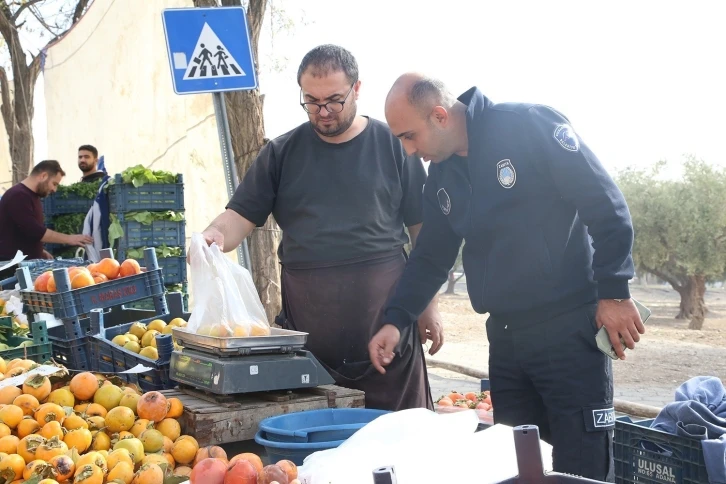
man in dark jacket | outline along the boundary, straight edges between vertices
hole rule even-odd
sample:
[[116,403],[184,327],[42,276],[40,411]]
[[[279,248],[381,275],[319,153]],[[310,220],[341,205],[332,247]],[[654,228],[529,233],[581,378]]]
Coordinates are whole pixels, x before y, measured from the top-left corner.
[[495,422],[511,425],[537,424],[543,438],[552,444],[554,470],[601,480],[612,479],[612,430],[614,425],[612,363],[596,346],[595,333],[604,324],[620,357],[624,358],[620,336],[631,350],[645,331],[627,286],[633,275],[632,249],[633,231],[629,212],[623,196],[592,151],[579,138],[564,115],[546,106],[516,103],[494,104],[474,87],[455,100],[440,81],[417,74],[407,74],[397,79],[386,101],[386,118],[393,133],[401,139],[406,150],[432,162],[424,191],[424,222],[418,241],[396,291],[385,312],[386,323],[368,345],[371,358],[381,373],[392,360],[401,330],[411,325],[446,279],[464,239],[463,259],[471,302],[477,313],[490,313],[486,326],[490,347],[489,366]]

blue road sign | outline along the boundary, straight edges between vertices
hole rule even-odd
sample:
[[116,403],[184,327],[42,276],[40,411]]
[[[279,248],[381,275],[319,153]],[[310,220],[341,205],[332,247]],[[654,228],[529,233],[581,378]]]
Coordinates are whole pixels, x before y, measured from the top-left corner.
[[255,89],[257,84],[245,11],[242,7],[213,7],[211,8],[185,8],[165,9],[162,14],[174,89],[177,94],[190,94]]

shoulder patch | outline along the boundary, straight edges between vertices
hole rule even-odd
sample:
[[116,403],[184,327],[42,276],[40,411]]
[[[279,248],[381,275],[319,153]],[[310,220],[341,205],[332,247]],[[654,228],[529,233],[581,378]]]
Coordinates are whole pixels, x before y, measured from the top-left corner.
[[497,178],[500,184],[503,188],[508,189],[513,187],[516,181],[516,172],[512,164],[510,159],[505,159],[498,162],[496,166],[497,168]]
[[557,142],[565,149],[572,152],[577,152],[579,149],[579,142],[577,137],[572,127],[567,124],[561,124],[556,127],[554,131],[553,135]]
[[437,196],[443,215],[449,215],[451,208],[451,203],[450,198],[448,194],[444,188],[440,188],[437,192]]

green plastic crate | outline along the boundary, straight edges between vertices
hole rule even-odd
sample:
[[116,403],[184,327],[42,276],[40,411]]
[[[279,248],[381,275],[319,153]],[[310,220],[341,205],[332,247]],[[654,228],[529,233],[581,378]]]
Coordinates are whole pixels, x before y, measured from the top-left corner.
[[[48,338],[47,327],[45,321],[30,322],[30,338],[8,334],[6,337],[8,345],[15,348],[4,350],[0,350],[0,357],[7,361],[17,358],[29,359],[38,363],[42,363],[50,360],[52,355],[52,346]],[[6,333],[12,333],[12,317],[2,317],[0,320],[0,331]],[[15,347],[26,342],[33,343],[23,347]]]

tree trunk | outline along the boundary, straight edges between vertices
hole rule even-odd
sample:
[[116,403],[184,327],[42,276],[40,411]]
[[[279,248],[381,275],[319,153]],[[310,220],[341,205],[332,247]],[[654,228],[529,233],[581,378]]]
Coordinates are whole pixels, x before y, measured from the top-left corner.
[[[259,89],[240,91],[226,92],[225,99],[235,161],[240,181],[249,168],[266,142],[264,134],[263,105]],[[271,215],[263,227],[255,229],[248,239],[252,270],[252,276],[270,323],[274,322],[281,309],[280,280],[279,262],[276,251],[280,241],[280,230]],[[246,10],[250,36],[253,58],[258,59],[258,47],[259,37],[267,5],[267,0],[250,0]],[[216,0],[193,0],[196,7],[217,6]],[[240,0],[223,0],[221,5],[228,6],[241,5]],[[255,71],[260,71],[256,62]]]
[[706,289],[704,276],[699,275],[689,277],[689,284],[692,289],[689,295],[690,303],[690,307],[692,308],[691,319],[689,325],[689,329],[698,330],[702,329],[707,309],[705,303],[704,297]]
[[455,287],[457,279],[454,276],[454,270],[453,268],[449,271],[448,278],[448,283],[447,288],[445,292],[445,294],[451,294],[451,295],[455,294]]
[[34,87],[40,71],[42,52],[36,56],[32,57],[30,64],[26,64],[27,60],[26,53],[21,44],[17,28],[14,23],[16,19],[11,14],[5,1],[0,8],[0,32],[7,45],[9,51],[13,77],[12,81],[13,85],[12,98],[7,73],[4,68],[0,67],[0,87],[2,103],[0,109],[8,137],[9,151],[12,162],[13,185],[19,183],[29,174],[32,164],[34,153],[34,141],[32,129],[32,121],[34,113]]

